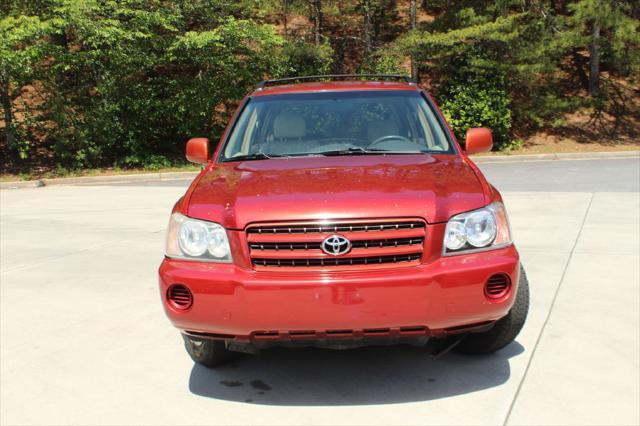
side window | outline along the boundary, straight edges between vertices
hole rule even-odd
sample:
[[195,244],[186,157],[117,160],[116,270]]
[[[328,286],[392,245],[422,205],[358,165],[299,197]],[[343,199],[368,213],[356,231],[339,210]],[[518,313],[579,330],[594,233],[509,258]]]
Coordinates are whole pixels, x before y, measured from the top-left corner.
[[254,138],[257,131],[258,115],[258,108],[254,108],[250,115],[246,128],[243,135],[241,148],[240,151],[241,154],[248,154],[251,147],[251,143]]
[[422,108],[418,105],[416,105],[415,114],[420,123],[421,134],[419,136],[421,140],[425,142],[427,146],[430,150],[439,149],[433,135],[430,130],[431,127],[427,118]]
[[248,154],[253,136],[258,124],[258,111],[254,104],[248,104],[237,122],[224,152],[225,157],[232,157],[236,155],[241,155]]
[[[432,112],[425,100],[421,99],[417,108],[419,112],[419,119],[426,131],[427,144],[430,149],[440,151],[449,151],[450,149],[449,143],[443,129],[433,111]],[[425,127],[424,122],[428,123]]]

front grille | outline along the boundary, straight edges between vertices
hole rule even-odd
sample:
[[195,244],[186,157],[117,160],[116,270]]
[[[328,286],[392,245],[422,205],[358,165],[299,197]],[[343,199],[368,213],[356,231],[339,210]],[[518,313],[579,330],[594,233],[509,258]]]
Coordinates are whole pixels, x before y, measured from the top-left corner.
[[390,263],[409,262],[420,259],[421,253],[398,256],[377,256],[369,257],[347,258],[331,258],[309,259],[253,259],[254,265],[265,266],[275,266],[279,267],[286,266],[300,267],[305,266],[340,266],[363,265],[369,265]]
[[392,223],[346,224],[324,224],[312,225],[314,224],[283,226],[279,225],[273,226],[261,226],[248,228],[247,233],[270,234],[313,233],[363,232],[408,229],[423,228],[425,223],[416,221],[414,222]]
[[[421,244],[422,244],[425,238],[400,238],[398,239],[370,240],[358,240],[352,242],[352,248],[394,247]],[[321,249],[321,242],[313,242],[311,243],[256,243],[250,244],[250,249],[261,250],[300,250]]]
[[[298,223],[290,225],[256,225],[247,229],[247,239],[253,265],[260,268],[267,267],[314,267],[319,268],[370,265],[391,265],[404,266],[414,264],[422,257],[426,231],[424,221],[389,220],[376,222],[330,223]],[[335,234],[348,238],[351,243],[350,252],[337,256],[326,254],[322,249],[322,242],[328,237]]]

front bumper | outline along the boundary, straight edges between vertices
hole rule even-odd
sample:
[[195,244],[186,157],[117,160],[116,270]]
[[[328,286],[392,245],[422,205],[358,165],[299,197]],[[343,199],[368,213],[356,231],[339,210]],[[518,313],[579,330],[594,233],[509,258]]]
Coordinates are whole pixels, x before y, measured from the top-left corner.
[[[404,268],[336,272],[308,271],[293,272],[257,271],[230,264],[203,263],[165,258],[160,267],[160,290],[166,314],[176,327],[190,334],[229,339],[248,340],[259,338],[287,338],[294,336],[320,338],[348,336],[359,337],[368,332],[387,330],[390,334],[411,333],[435,336],[464,331],[467,327],[481,325],[498,319],[507,314],[513,304],[519,277],[519,257],[514,245],[499,250],[440,258],[432,262]],[[496,273],[508,274],[512,283],[509,293],[498,301],[485,297],[484,287],[489,277]],[[185,284],[193,294],[193,305],[187,310],[176,310],[167,301],[167,291],[172,284]]]

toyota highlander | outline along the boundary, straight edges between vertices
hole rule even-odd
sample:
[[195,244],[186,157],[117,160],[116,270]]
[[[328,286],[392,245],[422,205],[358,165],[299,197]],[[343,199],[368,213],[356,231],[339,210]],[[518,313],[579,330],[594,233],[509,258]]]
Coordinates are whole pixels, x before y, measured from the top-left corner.
[[187,160],[202,165],[202,170],[173,208],[167,233],[165,256],[159,270],[160,290],[165,313],[182,334],[187,351],[194,361],[209,367],[224,363],[236,352],[256,353],[270,346],[312,346],[341,349],[369,345],[400,344],[426,345],[434,354],[452,350],[469,354],[486,354],[501,349],[514,340],[525,322],[529,301],[528,284],[513,242],[508,217],[500,194],[485,178],[468,155],[492,149],[492,134],[487,128],[470,128],[460,145],[431,97],[414,82],[397,76],[323,76],[265,81],[242,101],[217,145],[204,138],[190,139],[186,147]]

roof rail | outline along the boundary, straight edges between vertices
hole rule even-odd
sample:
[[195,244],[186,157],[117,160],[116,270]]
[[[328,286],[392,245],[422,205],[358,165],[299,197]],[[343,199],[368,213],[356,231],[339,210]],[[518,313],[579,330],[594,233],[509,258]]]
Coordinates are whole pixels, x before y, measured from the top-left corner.
[[405,75],[381,74],[340,74],[336,75],[319,75],[311,76],[293,77],[278,79],[266,80],[259,83],[255,88],[255,90],[259,90],[271,85],[285,83],[290,83],[300,81],[312,81],[335,80],[360,79],[381,80],[401,80],[407,83],[416,83],[416,81]]

